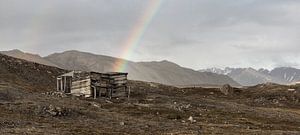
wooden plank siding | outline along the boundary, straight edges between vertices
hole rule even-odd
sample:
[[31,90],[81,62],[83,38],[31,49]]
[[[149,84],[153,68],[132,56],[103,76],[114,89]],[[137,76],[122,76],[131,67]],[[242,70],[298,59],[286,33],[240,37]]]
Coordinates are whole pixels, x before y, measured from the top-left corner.
[[[89,72],[77,71],[74,71],[67,73],[57,77],[57,89],[66,93],[71,93],[72,95],[79,96],[92,97],[96,98],[104,95],[107,97],[112,98],[113,93],[116,95],[120,95],[117,93],[128,93],[128,89],[127,84],[128,82],[127,77],[128,73],[123,73],[115,72],[105,73]],[[123,88],[124,90],[120,89]]]
[[91,97],[91,79],[85,79],[83,80],[73,81],[72,83],[71,90],[71,94],[79,96],[83,95],[83,96],[87,97]]

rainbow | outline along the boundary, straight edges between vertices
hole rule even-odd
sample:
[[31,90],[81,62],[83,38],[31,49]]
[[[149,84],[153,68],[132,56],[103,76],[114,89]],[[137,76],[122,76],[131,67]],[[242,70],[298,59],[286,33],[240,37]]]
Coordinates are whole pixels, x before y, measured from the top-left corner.
[[124,59],[130,59],[131,56],[133,52],[137,47],[138,45],[149,25],[152,21],[154,17],[160,8],[160,7],[162,4],[162,0],[149,0],[148,6],[145,10],[141,17],[139,18],[137,22],[134,26],[132,30],[130,31],[129,35],[126,39],[124,43],[120,57],[123,59],[118,59],[115,63],[113,69],[113,71],[119,72],[123,72],[126,70],[128,63],[128,61]]

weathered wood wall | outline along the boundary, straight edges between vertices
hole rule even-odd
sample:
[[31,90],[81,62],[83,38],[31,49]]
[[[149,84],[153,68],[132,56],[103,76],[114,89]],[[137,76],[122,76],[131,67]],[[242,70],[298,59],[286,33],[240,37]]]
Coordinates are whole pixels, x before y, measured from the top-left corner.
[[80,72],[76,71],[78,72],[71,72],[68,74],[63,75],[59,77],[58,76],[57,85],[58,89],[67,93],[71,93],[72,95],[79,96],[92,97],[96,98],[100,95],[105,93],[105,95],[111,98],[112,96],[112,92],[116,93],[117,92],[126,93],[127,87],[127,77],[128,73],[108,73],[86,72]]
[[88,79],[81,80],[75,81],[72,82],[71,93],[72,94],[76,96],[82,96],[89,97],[93,96],[91,94],[91,79],[88,78]]

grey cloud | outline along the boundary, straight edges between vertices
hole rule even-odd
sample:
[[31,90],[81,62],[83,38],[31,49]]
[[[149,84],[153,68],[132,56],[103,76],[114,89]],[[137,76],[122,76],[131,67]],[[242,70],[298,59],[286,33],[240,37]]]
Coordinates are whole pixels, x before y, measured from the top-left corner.
[[[216,0],[162,0],[162,4],[141,39],[138,46],[134,51],[131,60],[155,60],[168,59],[187,67],[191,67],[195,69],[211,67],[223,67],[227,66],[244,67],[252,66],[256,68],[265,67],[269,68],[277,66],[291,65],[298,67],[300,62],[297,58],[300,58],[298,45],[300,32],[298,30],[300,27],[300,2],[295,0],[228,0],[224,1]],[[40,53],[44,55],[58,51],[74,49],[115,56],[119,56],[122,47],[131,30],[135,27],[137,21],[142,15],[149,1],[133,0],[30,0],[23,1],[17,0],[0,0],[0,45],[2,49],[12,49],[16,48],[35,53]]]

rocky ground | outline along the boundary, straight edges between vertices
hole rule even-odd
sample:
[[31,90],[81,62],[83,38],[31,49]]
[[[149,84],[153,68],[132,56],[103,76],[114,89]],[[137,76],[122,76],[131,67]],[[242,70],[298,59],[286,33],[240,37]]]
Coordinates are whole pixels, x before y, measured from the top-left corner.
[[[11,58],[2,56],[7,60],[12,60],[6,63],[2,61],[0,68],[0,134],[171,134],[267,134],[289,134],[300,135],[300,91],[297,86],[284,86],[273,84],[264,84],[246,88],[232,88],[228,85],[221,88],[179,88],[153,83],[149,83],[137,81],[130,81],[131,93],[130,100],[124,97],[116,98],[110,100],[103,98],[94,100],[94,99],[74,97],[65,95],[54,91],[55,87],[55,75],[67,72],[65,70],[38,65],[24,61]],[[20,62],[20,65],[14,65]]]

